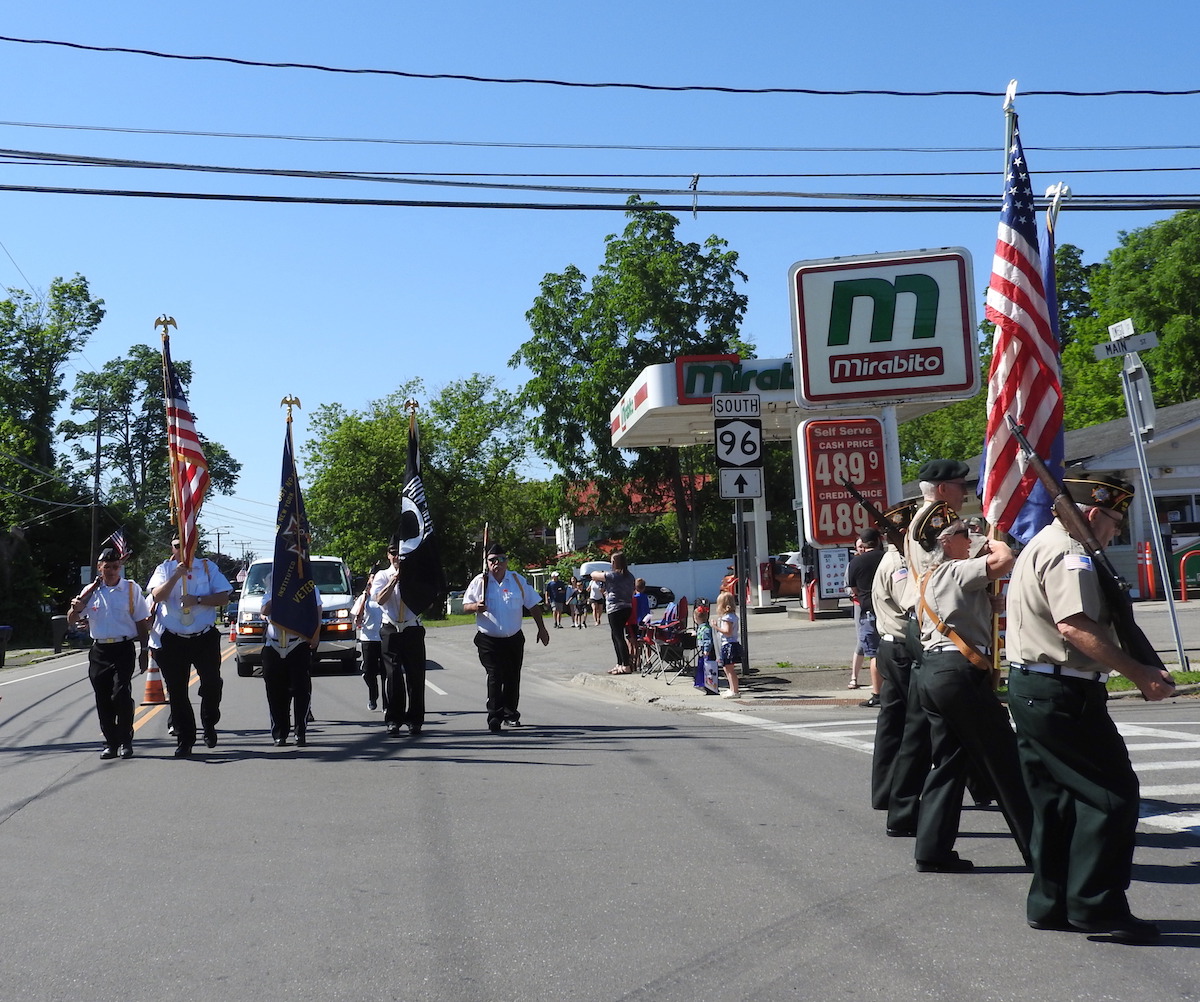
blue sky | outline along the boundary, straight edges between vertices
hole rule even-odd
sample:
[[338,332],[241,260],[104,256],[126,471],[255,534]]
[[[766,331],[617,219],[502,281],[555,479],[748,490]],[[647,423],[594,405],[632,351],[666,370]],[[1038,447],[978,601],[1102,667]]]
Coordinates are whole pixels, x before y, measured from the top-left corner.
[[[2,119],[3,149],[256,168],[354,171],[636,175],[636,179],[571,178],[571,184],[675,189],[700,173],[700,217],[681,214],[680,238],[701,241],[714,232],[728,240],[749,277],[745,334],[766,358],[791,351],[786,275],[792,262],[829,256],[961,245],[971,251],[981,303],[995,239],[1003,139],[1001,98],[760,95],[680,93],[421,80],[189,62],[0,41]],[[112,0],[108,3],[9,1],[1,34],[9,36],[253,60],[470,75],[658,84],[1001,92],[1016,77],[1022,133],[1038,193],[1061,179],[1079,195],[1194,192],[1196,172],[1091,174],[1101,168],[1190,167],[1200,162],[1199,149],[1111,151],[1094,148],[1195,145],[1200,97],[1022,97],[1034,90],[1186,89],[1196,85],[1193,47],[1200,19],[1194,4],[1094,4],[1069,20],[1044,4],[854,4],[666,2],[459,4],[214,2],[191,8]],[[280,398],[297,395],[297,443],[306,438],[306,415],[323,402],[358,409],[416,375],[435,388],[479,370],[515,391],[524,377],[505,363],[528,333],[524,318],[543,276],[573,263],[592,275],[606,237],[626,225],[620,212],[409,208],[182,201],[0,191],[0,287],[45,289],[55,276],[82,273],[107,306],[107,318],[73,369],[98,368],[137,342],[158,345],[153,319],[165,311],[179,322],[172,353],[194,364],[191,400],[199,428],[245,464],[235,498],[211,497],[201,524],[262,553],[269,549],[284,419]],[[622,195],[555,195],[5,162],[0,184],[400,199],[623,203]],[[821,214],[705,212],[703,191],[717,189],[997,194],[997,213]],[[1170,214],[1141,211],[1073,213],[1067,204],[1058,234],[1097,261],[1117,244],[1119,234]],[[902,171],[995,172],[973,177],[732,179],[715,175]],[[162,131],[427,142],[310,142],[153,134]],[[748,148],[831,149],[839,152],[754,152]],[[904,147],[978,152],[880,152]],[[670,151],[579,147],[683,147]]]

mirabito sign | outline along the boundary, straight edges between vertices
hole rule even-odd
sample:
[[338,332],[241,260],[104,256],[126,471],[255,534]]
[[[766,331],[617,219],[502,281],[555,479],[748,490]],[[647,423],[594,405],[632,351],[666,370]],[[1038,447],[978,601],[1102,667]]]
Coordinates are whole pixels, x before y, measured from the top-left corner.
[[965,247],[801,261],[788,271],[797,374],[796,403],[803,407],[832,409],[872,402],[885,404],[914,399],[958,400],[974,396],[981,388],[974,315],[971,258]]

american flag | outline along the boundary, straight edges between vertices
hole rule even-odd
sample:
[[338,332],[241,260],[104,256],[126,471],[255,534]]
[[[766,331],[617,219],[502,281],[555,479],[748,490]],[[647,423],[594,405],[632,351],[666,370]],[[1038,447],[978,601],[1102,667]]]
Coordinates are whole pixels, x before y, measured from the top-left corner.
[[163,338],[164,380],[167,394],[166,405],[172,497],[178,520],[178,530],[181,547],[181,562],[190,568],[197,544],[196,520],[210,483],[207,464],[182,385],[170,358],[169,339]]
[[132,551],[127,543],[122,526],[113,532],[105,541],[105,543],[110,543],[117,551],[120,560],[125,561],[132,555]]
[[[1037,453],[1057,476],[1061,476],[1063,403],[1059,365],[1059,344],[1048,307],[1037,234],[1037,219],[1031,183],[1014,115],[1005,190],[991,277],[986,302],[986,317],[996,325],[988,387],[987,422],[981,489],[983,511],[989,522],[1024,543],[1051,519],[1049,502],[1033,470],[1028,468],[1005,420],[1009,414],[1021,426]],[[1053,449],[1057,439],[1059,448],[1055,470]]]

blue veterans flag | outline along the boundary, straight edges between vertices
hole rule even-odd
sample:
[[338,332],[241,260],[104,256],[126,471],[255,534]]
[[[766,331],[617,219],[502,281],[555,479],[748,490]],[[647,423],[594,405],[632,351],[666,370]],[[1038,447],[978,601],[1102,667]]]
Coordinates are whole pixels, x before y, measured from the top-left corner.
[[425,612],[445,589],[445,579],[440,557],[440,551],[420,471],[419,438],[415,414],[410,414],[407,460],[399,526],[391,541],[397,548],[403,562],[400,584],[401,599],[416,615]]
[[312,577],[309,548],[309,527],[294,461],[290,413],[285,434],[273,565],[270,619],[278,626],[310,640],[321,629],[317,590]]

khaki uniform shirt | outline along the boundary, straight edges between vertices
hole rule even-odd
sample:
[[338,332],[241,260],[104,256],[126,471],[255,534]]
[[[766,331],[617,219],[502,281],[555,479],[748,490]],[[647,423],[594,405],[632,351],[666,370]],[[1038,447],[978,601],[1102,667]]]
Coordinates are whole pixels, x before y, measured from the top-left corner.
[[1097,572],[1083,545],[1068,534],[1060,522],[1056,520],[1036,534],[1017,559],[1007,595],[1007,621],[1006,648],[1010,661],[1015,664],[1053,664],[1088,671],[1109,671],[1107,667],[1087,658],[1064,639],[1057,629],[1057,623],[1081,612],[1104,627],[1115,642]]
[[872,603],[876,619],[876,628],[881,636],[888,635],[902,640],[906,632],[908,608],[904,601],[908,580],[908,573],[903,557],[895,547],[889,544],[884,556],[877,569],[872,585]]
[[[919,541],[910,533],[905,533],[904,561],[909,571],[907,587],[903,594],[905,605],[910,609],[915,609],[918,601],[918,587],[920,579],[931,566],[934,556],[934,551],[926,551]],[[925,501],[916,512],[910,525],[916,524],[917,518],[936,502]]]
[[[990,649],[992,617],[990,598],[988,592],[987,557],[977,557],[961,560],[948,560],[934,568],[926,584],[924,594],[925,600],[941,620],[950,627],[968,644],[982,651]],[[930,650],[939,647],[953,647],[953,641],[938,631],[931,616],[918,605],[917,613],[923,649]],[[916,589],[919,603],[920,587],[919,581]]]

